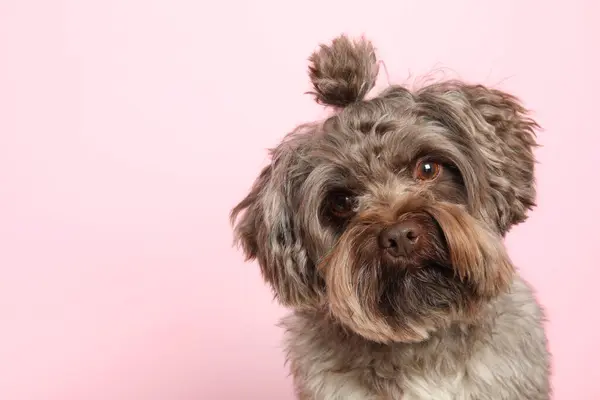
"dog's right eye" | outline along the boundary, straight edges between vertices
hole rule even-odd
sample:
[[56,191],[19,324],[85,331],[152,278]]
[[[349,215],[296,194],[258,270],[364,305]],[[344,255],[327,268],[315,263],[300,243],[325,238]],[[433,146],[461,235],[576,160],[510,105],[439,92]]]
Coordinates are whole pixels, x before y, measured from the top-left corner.
[[347,218],[351,216],[356,212],[357,206],[357,199],[352,194],[343,192],[338,192],[332,194],[329,199],[329,208],[331,212],[335,217],[342,218]]

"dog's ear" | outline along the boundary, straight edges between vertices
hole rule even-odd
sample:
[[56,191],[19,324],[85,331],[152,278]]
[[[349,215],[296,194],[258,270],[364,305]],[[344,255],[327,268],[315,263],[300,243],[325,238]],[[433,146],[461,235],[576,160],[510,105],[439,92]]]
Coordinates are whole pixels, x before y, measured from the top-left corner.
[[311,92],[319,103],[339,107],[344,107],[363,99],[376,83],[378,67],[374,46],[364,38],[354,41],[343,35],[334,39],[330,45],[322,45],[310,58],[309,75],[315,91]]
[[483,178],[480,196],[485,212],[496,224],[499,232],[503,235],[513,226],[526,220],[528,211],[535,207],[535,199],[536,195],[534,173],[535,159],[533,151],[537,147],[535,133],[539,126],[529,115],[528,111],[516,97],[508,93],[480,85],[471,85],[460,82],[443,82],[423,89],[422,92],[426,98],[433,93],[435,100],[436,112],[444,114],[446,121],[451,120],[454,127],[464,130],[474,146],[471,156],[479,154],[478,160],[471,160],[483,169],[473,172]]
[[248,260],[258,260],[263,277],[272,287],[276,297],[282,305],[299,308],[310,306],[317,303],[320,295],[319,280],[315,267],[309,258],[302,243],[302,236],[293,207],[296,188],[299,176],[294,176],[293,165],[296,155],[293,147],[288,140],[272,151],[273,157],[271,164],[263,169],[247,196],[230,212],[236,243],[241,246]]
[[463,86],[463,91],[473,107],[492,129],[481,131],[482,135],[475,137],[480,139],[480,147],[489,154],[494,154],[496,157],[485,157],[491,170],[490,181],[492,188],[500,195],[503,201],[497,198],[497,205],[505,209],[499,216],[499,226],[504,234],[510,227],[526,220],[528,211],[536,206],[536,194],[534,172],[535,162],[534,149],[537,145],[535,133],[539,126],[529,115],[528,111],[516,97],[508,93],[496,89],[492,89],[479,85]]

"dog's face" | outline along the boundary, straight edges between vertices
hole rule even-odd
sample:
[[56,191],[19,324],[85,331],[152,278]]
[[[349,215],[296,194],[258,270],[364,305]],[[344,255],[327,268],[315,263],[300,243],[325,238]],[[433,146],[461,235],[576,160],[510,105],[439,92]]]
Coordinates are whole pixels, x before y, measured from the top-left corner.
[[526,211],[534,205],[533,164],[533,130],[536,126],[513,96],[494,90],[455,82],[436,83],[413,93],[402,87],[391,87],[370,101],[361,100],[373,85],[376,72],[372,47],[366,41],[354,43],[343,37],[313,55],[311,73],[318,101],[344,108],[324,122],[298,127],[272,153],[272,163],[261,172],[248,196],[232,211],[234,220],[243,211],[235,230],[248,258],[257,258],[264,276],[282,303],[297,309],[327,309],[337,321],[368,339],[381,342],[426,340],[430,333],[457,321],[473,321],[485,304],[508,288],[514,271],[501,240],[510,227],[526,219]]

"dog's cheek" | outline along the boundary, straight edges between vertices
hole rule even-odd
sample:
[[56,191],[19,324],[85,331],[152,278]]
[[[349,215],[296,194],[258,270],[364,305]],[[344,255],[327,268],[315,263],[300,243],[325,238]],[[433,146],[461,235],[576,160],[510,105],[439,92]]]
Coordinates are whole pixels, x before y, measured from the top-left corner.
[[442,204],[430,210],[442,228],[448,248],[451,264],[460,279],[471,284],[475,288],[478,295],[484,297],[494,297],[508,288],[514,272],[514,268],[507,254],[500,236],[488,230],[482,223],[471,216],[461,207],[450,204]]

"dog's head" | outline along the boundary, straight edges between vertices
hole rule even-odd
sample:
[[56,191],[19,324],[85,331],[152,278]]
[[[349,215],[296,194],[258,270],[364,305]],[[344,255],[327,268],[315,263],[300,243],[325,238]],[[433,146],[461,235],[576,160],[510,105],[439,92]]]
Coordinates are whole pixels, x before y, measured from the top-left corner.
[[503,245],[503,236],[514,225],[525,220],[527,211],[534,206],[534,131],[537,127],[515,97],[501,91],[455,81],[436,83],[414,91],[394,85],[370,100],[363,100],[376,81],[377,67],[372,45],[366,41],[351,41],[343,35],[311,56],[310,74],[318,102],[337,107],[337,114],[322,122],[300,126],[272,151],[272,162],[261,173],[247,197],[231,211],[237,237],[249,259],[257,258],[264,277],[282,304],[298,309],[327,307],[337,321],[368,339],[381,342],[424,340],[434,331],[456,321],[473,321],[481,307],[507,289],[515,271]]

